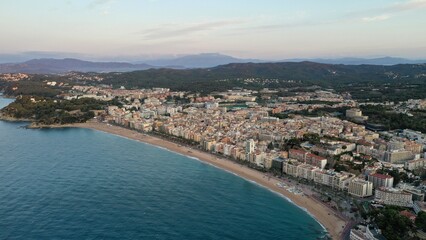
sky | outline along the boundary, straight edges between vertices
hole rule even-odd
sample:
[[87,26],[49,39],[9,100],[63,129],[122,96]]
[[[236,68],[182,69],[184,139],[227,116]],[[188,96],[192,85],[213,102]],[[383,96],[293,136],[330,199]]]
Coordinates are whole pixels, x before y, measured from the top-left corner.
[[205,53],[221,53],[243,58],[272,59],[307,58],[371,57],[392,56],[416,59],[426,58],[426,0],[223,0],[0,0],[0,54],[53,53],[71,56],[75,55],[91,57],[155,57]]

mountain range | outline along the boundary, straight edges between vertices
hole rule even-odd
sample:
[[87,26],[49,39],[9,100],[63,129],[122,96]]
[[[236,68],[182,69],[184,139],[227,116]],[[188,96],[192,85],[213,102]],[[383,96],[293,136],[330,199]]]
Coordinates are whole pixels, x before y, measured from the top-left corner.
[[12,63],[0,64],[0,73],[19,73],[17,72],[26,73],[40,74],[47,73],[64,73],[73,71],[84,72],[123,72],[148,69],[153,67],[147,64],[134,64],[122,62],[95,62],[85,61],[77,59],[65,58],[67,59],[35,59],[31,60],[21,63]]
[[283,61],[292,62],[301,62],[306,61],[327,64],[333,64],[356,65],[385,65],[408,64],[419,64],[426,63],[426,60],[414,60],[402,58],[388,57],[383,57],[379,58],[342,58],[330,59],[318,58],[308,59],[310,58],[304,59],[288,59]]
[[204,68],[209,68],[232,63],[262,63],[293,62],[304,62],[306,61],[319,63],[330,64],[359,65],[365,64],[368,65],[385,65],[408,64],[415,64],[426,63],[426,60],[412,60],[401,58],[386,57],[382,58],[367,59],[363,58],[315,59],[287,59],[280,61],[270,61],[255,59],[244,59],[216,53],[206,53],[204,54],[190,55],[178,57],[161,59],[150,59],[132,62],[100,62],[88,61],[72,58],[56,59],[58,58],[47,58],[33,59],[28,61],[16,63],[8,63],[0,64],[0,73],[15,73],[19,72],[24,73],[51,73],[55,74],[60,73],[64,73],[72,71],[83,72],[127,72],[157,68],[183,69]]
[[190,55],[179,57],[166,59],[148,60],[144,61],[144,63],[160,67],[174,66],[177,68],[208,68],[231,63],[244,63],[253,62],[258,63],[263,62],[267,62],[267,61],[256,59],[246,59],[236,58],[231,56],[215,53],[202,53],[204,54]]
[[207,92],[222,91],[236,87],[241,87],[254,89],[265,88],[275,88],[306,86],[318,85],[324,87],[328,87],[345,86],[349,84],[369,83],[382,85],[387,84],[401,83],[408,84],[426,84],[426,64],[401,64],[389,66],[373,65],[358,65],[326,64],[310,62],[281,62],[279,63],[235,63],[209,68],[185,69],[151,69],[140,71],[129,72],[118,74],[102,74],[104,84],[111,84],[116,87],[123,86],[133,88],[140,88],[163,87],[185,91],[203,91]]

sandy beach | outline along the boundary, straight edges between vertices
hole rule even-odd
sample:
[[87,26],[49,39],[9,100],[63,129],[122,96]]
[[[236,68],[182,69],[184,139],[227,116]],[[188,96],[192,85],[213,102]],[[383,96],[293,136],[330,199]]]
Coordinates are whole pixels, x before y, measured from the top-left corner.
[[[302,195],[297,195],[277,185],[277,183],[284,183],[281,179],[267,176],[263,173],[226,159],[218,157],[214,155],[158,138],[124,128],[107,124],[95,122],[90,122],[86,123],[76,124],[61,126],[62,127],[76,127],[93,129],[117,135],[142,142],[162,147],[175,152],[197,158],[202,161],[206,162],[217,167],[234,173],[246,179],[254,181],[256,183],[282,195],[291,200],[293,203],[307,211],[324,226],[333,239],[342,239],[342,234],[347,222],[336,214],[332,209],[312,197],[306,192]],[[288,187],[293,183],[285,182]]]

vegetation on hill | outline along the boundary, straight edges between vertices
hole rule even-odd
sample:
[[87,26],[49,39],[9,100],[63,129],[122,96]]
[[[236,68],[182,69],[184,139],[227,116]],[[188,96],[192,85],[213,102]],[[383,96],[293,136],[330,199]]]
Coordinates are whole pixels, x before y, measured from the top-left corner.
[[366,105],[361,107],[363,114],[369,117],[369,122],[384,125],[386,129],[392,130],[395,129],[405,129],[409,128],[417,131],[426,132],[426,114],[422,112],[412,112],[413,116],[409,116],[405,114],[395,112],[384,106],[380,106]]
[[379,81],[379,82],[372,81],[368,82],[362,82],[349,84],[340,86],[336,86],[334,89],[339,92],[347,92],[351,94],[353,98],[359,101],[381,102],[388,101],[393,101],[397,102],[401,101],[405,101],[409,99],[421,99],[426,98],[426,79],[422,82],[418,82],[414,84],[410,83],[410,81],[406,82],[403,78],[398,82],[384,83]]
[[422,212],[419,212],[416,218],[415,223],[418,228],[425,232],[426,232],[426,212],[420,211]]
[[51,87],[47,87],[43,82],[37,81],[19,81],[21,82],[8,84],[4,86],[4,92],[6,95],[13,96],[25,95],[29,96],[31,95],[43,97],[54,97],[61,93],[60,89],[56,89]]
[[183,70],[169,69],[151,69],[143,71],[138,71],[126,73],[111,73],[103,75],[105,84],[112,84],[115,86],[121,86],[142,88],[159,87],[167,87],[178,90],[210,92],[226,90],[235,87],[242,87],[256,89],[265,87],[272,88],[292,87],[314,85],[319,85],[323,87],[339,87],[345,90],[355,83],[365,85],[366,83],[383,84],[407,83],[414,84],[426,84],[426,64],[408,65],[381,66],[371,65],[340,65],[322,64],[310,62],[302,62],[300,63],[253,63],[231,64],[205,69],[187,69]]
[[[53,75],[31,74],[30,80],[21,81],[17,83],[0,83],[0,87],[4,88],[7,95],[34,95],[52,97],[61,89],[48,88],[43,85],[43,81],[53,81],[71,84],[102,84],[111,85],[116,88],[123,86],[127,88],[146,88],[161,87],[206,94],[217,91],[223,91],[235,88],[243,88],[257,90],[265,88],[281,89],[277,95],[282,96],[291,96],[293,92],[284,91],[283,89],[307,89],[311,87],[312,92],[315,88],[311,86],[319,86],[323,88],[331,88],[339,92],[349,92],[353,98],[362,101],[372,101],[376,102],[391,101],[403,101],[411,98],[415,99],[426,98],[426,64],[405,64],[390,66],[366,65],[337,65],[308,62],[290,62],[286,63],[237,63],[202,69],[152,69],[123,73],[76,73],[84,77],[79,80],[68,75]],[[104,80],[90,81],[93,76]],[[14,86],[18,86],[18,90],[12,90]]]
[[404,209],[397,207],[386,207],[381,210],[376,210],[371,212],[370,215],[375,222],[381,230],[383,235],[389,240],[397,240],[410,239],[410,232],[413,232],[415,228],[413,224],[410,219],[400,214],[400,211]]
[[42,124],[63,124],[84,122],[94,117],[95,116],[93,110],[103,110],[107,105],[115,103],[109,102],[105,102],[97,100],[86,98],[71,100],[54,100],[49,98],[22,96],[24,97],[17,98],[16,101],[3,108],[0,113],[5,116],[20,119],[28,119],[33,120],[37,123]]

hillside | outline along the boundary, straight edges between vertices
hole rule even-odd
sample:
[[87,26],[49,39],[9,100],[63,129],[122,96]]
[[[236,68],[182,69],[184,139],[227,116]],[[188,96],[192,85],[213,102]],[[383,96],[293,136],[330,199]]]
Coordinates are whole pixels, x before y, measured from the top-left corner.
[[323,58],[305,59],[290,59],[286,61],[292,62],[296,62],[309,61],[318,63],[331,64],[335,64],[356,65],[361,65],[365,64],[370,65],[386,65],[409,64],[419,64],[426,63],[426,60],[422,59],[416,60],[402,58],[392,57],[370,58],[352,58],[348,57],[346,58],[324,59]]
[[376,84],[395,83],[401,82],[406,83],[421,84],[425,84],[426,78],[426,64],[409,64],[388,66],[366,65],[342,65],[322,64],[310,62],[285,62],[283,63],[236,63],[203,69],[186,69],[182,70],[170,69],[153,69],[117,74],[104,74],[106,84],[112,84],[116,86],[123,85],[129,87],[139,87],[143,88],[156,87],[167,87],[180,90],[197,90],[201,91],[224,90],[233,87],[242,87],[255,88],[266,87],[275,88],[293,86],[320,85],[324,87],[335,87],[341,85],[372,82]]

